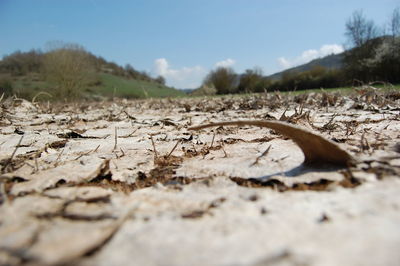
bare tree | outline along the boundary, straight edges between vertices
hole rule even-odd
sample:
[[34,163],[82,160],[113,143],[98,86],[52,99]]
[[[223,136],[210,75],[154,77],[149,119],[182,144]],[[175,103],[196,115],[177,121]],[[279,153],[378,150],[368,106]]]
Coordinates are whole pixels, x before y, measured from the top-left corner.
[[348,38],[352,45],[356,47],[360,47],[368,41],[378,36],[378,30],[375,24],[372,20],[367,20],[364,15],[362,9],[357,11],[353,12],[352,16],[348,20],[346,23],[346,29],[345,34]]
[[390,30],[393,37],[399,37],[400,35],[400,8],[398,7],[396,8],[395,8],[390,19]]
[[94,72],[94,65],[88,52],[81,46],[77,44],[67,44],[60,42],[49,44],[48,52],[45,55],[43,67],[45,76],[50,82],[56,85],[57,90],[56,92],[60,97],[73,98],[78,96],[80,91],[85,85],[89,83]]

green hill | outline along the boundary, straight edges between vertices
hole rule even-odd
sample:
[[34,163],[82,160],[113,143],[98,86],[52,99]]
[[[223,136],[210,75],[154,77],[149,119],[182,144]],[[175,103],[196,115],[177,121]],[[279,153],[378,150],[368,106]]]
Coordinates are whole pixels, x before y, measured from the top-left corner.
[[32,99],[36,95],[41,94],[40,99],[62,99],[73,94],[64,94],[70,90],[75,90],[73,95],[77,98],[84,98],[89,99],[117,97],[130,98],[169,97],[173,97],[185,95],[182,91],[166,86],[163,77],[153,78],[146,73],[138,71],[129,65],[122,67],[112,62],[109,62],[86,51],[78,46],[69,46],[45,53],[40,51],[32,50],[28,52],[20,52],[18,51],[4,57],[0,62],[0,94],[4,93],[8,95],[14,94],[21,98]]

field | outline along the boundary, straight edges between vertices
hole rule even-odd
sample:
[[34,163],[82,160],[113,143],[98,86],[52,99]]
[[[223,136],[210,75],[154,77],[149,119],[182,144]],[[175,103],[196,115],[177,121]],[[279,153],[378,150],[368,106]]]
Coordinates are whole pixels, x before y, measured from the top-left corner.
[[[235,96],[131,100],[117,99],[113,101],[61,104],[43,104],[12,98],[1,101],[0,166],[0,265],[252,265],[397,265],[400,260],[400,178],[400,94],[399,90],[378,89],[367,86],[345,94],[324,91],[298,94],[276,93]],[[210,128],[196,128],[196,126],[223,121],[231,122],[235,125],[212,124]]]

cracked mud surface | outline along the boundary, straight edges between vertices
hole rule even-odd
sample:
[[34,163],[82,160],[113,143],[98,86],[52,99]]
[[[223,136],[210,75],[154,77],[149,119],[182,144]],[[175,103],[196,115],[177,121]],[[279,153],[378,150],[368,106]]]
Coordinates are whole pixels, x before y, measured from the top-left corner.
[[[400,260],[400,178],[400,93],[367,89],[348,96],[324,93],[293,96],[276,94],[233,97],[178,99],[157,99],[61,105],[34,104],[20,99],[9,99],[1,103],[0,116],[0,265],[252,265],[397,265]],[[189,127],[215,122],[235,120],[276,120],[305,129],[333,142],[356,159],[346,166],[326,164],[303,165],[304,153],[292,140],[271,129],[249,126],[222,126],[190,132]]]

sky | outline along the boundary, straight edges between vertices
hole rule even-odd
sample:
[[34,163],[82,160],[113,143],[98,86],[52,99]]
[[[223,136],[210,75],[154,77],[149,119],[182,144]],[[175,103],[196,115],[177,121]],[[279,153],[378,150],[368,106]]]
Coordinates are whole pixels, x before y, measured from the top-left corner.
[[123,66],[130,64],[139,71],[145,71],[156,77],[160,75],[166,79],[167,85],[177,88],[195,88],[200,86],[205,76],[212,70],[218,67],[231,67],[238,73],[257,67],[262,69],[264,74],[268,75],[332,53],[341,53],[348,45],[344,34],[346,21],[355,10],[363,10],[364,15],[380,26],[384,27],[394,9],[400,6],[400,0],[214,0],[25,0],[0,0],[0,58],[19,50],[26,51],[33,49],[45,50],[49,42],[56,41],[79,44],[92,53]]

